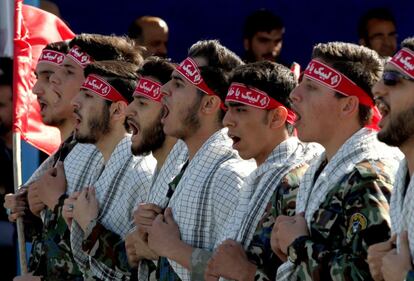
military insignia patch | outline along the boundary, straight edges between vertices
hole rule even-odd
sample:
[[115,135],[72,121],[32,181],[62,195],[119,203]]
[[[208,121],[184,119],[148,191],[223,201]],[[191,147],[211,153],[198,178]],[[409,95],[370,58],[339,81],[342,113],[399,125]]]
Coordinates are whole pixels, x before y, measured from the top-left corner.
[[367,226],[367,221],[366,217],[362,214],[361,213],[357,213],[352,215],[349,222],[348,235],[349,237],[358,232],[359,231],[364,230]]

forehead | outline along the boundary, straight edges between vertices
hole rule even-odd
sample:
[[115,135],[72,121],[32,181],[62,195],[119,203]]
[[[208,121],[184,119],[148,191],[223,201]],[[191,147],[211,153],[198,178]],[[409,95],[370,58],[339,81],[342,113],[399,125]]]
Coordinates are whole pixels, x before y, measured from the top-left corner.
[[83,72],[83,68],[71,58],[67,56],[66,56],[62,64],[63,67],[66,68],[71,68],[72,70],[79,71]]
[[143,36],[145,40],[150,40],[154,38],[167,38],[168,36],[168,29],[167,27],[162,25],[157,22],[153,22],[145,24],[142,25],[143,29],[142,28],[143,34]]
[[376,33],[382,33],[386,34],[388,33],[395,32],[396,30],[395,25],[390,21],[383,20],[379,19],[370,19],[368,22],[367,26],[367,30],[369,34]]
[[254,37],[257,38],[264,38],[273,40],[280,39],[281,39],[284,33],[284,29],[274,29],[269,32],[263,31],[259,31],[255,33]]
[[56,72],[59,68],[59,66],[51,63],[43,62],[39,62],[36,66],[36,70],[34,71],[38,74],[41,74],[43,72]]

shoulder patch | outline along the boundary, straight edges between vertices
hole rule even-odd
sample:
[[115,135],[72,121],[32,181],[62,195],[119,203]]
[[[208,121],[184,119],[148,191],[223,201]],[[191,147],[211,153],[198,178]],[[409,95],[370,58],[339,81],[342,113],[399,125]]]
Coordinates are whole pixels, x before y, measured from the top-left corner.
[[367,225],[367,220],[365,216],[363,214],[359,213],[356,213],[352,215],[349,222],[348,233],[348,237],[350,237],[354,234],[362,230],[366,229]]

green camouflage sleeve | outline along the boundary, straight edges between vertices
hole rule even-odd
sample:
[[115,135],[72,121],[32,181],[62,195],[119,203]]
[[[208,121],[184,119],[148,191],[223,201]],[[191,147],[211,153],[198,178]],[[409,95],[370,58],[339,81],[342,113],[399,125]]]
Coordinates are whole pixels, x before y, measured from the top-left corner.
[[85,253],[93,258],[109,267],[114,269],[116,268],[120,270],[126,272],[130,272],[131,268],[128,263],[127,255],[125,245],[125,241],[118,235],[107,229],[100,223],[96,222],[90,233],[85,238],[82,243],[82,248]]
[[303,236],[296,239],[288,249],[289,256],[299,267],[299,280],[372,280],[367,262],[367,250],[370,245],[387,240],[390,234],[389,217],[389,208],[386,197],[383,192],[391,189],[389,178],[370,172],[368,167],[357,167],[355,172],[350,176],[346,182],[328,194],[327,199],[321,206],[319,210],[315,215],[311,225],[310,236]]

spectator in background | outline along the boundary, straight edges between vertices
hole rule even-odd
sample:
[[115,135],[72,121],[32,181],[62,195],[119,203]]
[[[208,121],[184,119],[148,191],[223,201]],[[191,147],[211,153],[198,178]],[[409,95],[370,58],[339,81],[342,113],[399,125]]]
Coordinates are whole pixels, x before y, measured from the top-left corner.
[[158,17],[150,16],[143,16],[134,20],[130,25],[128,29],[128,36],[136,41],[136,43],[147,48],[149,55],[153,55],[161,57],[167,57],[167,49],[169,32],[167,23],[162,19]]
[[244,58],[245,62],[252,62],[264,60],[267,60],[275,62],[279,62],[279,57],[282,49],[283,37],[285,30],[282,20],[271,12],[270,10],[261,9],[250,14],[247,18],[244,26],[243,35],[245,54]]
[[361,18],[358,25],[359,44],[370,48],[376,51],[379,55],[383,57],[388,56],[393,56],[397,49],[397,38],[396,23],[395,19],[390,10],[383,8],[375,8],[367,11]]
[[8,222],[8,216],[5,208],[3,208],[4,198],[5,194],[14,192],[13,179],[12,146],[12,84],[13,62],[11,58],[2,57],[0,60],[0,169],[3,173],[0,177],[0,259],[0,271],[4,280],[11,280],[16,272],[16,259],[14,237],[15,229],[13,225]]

